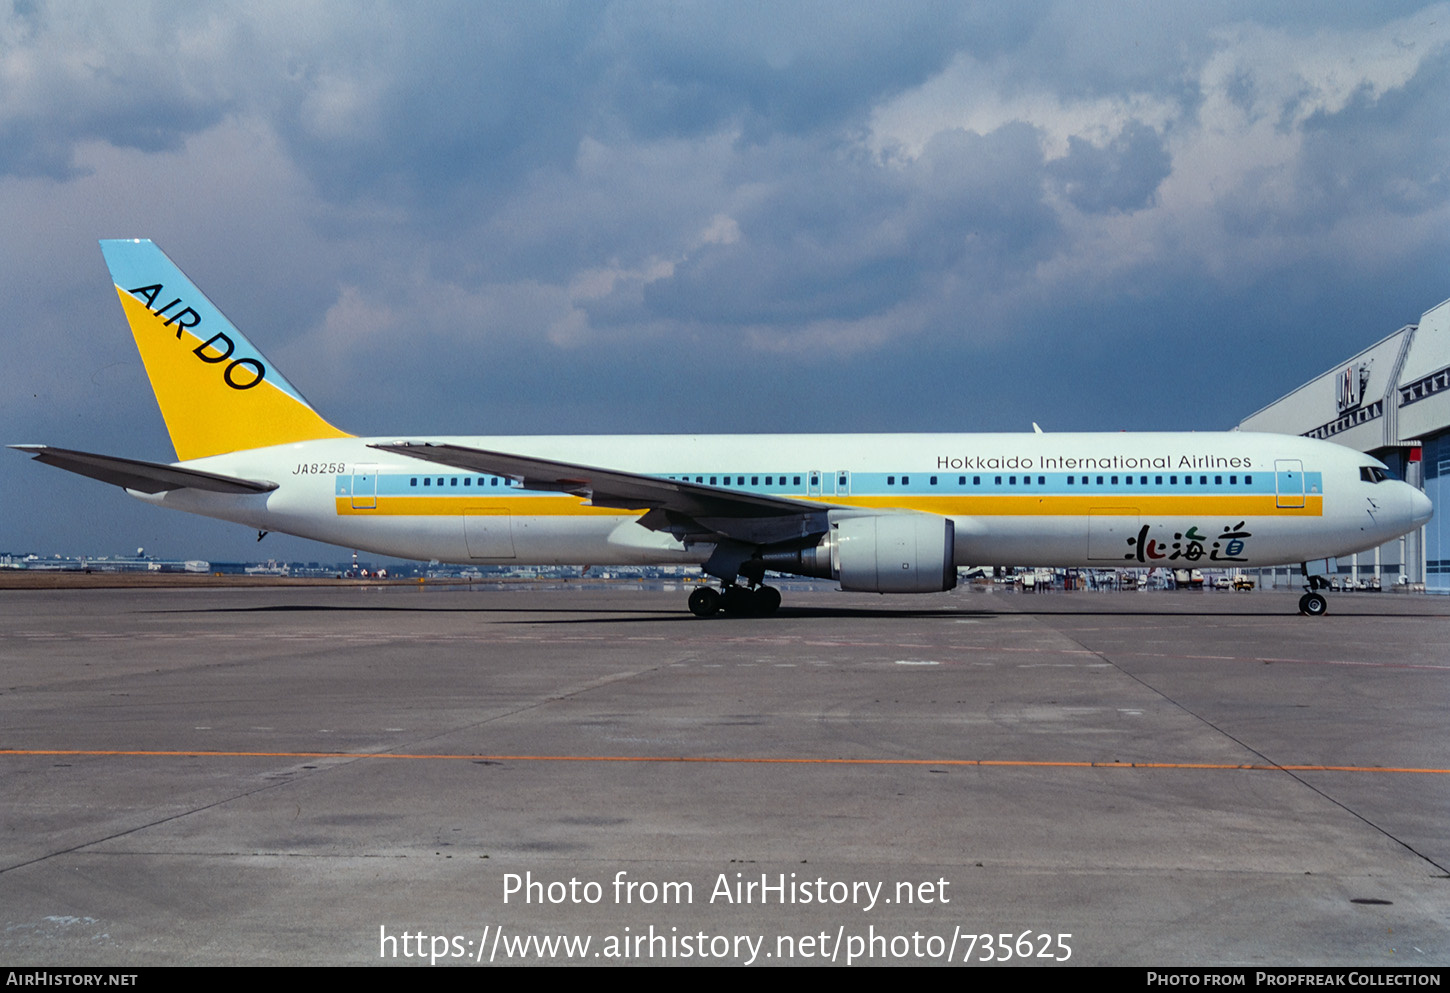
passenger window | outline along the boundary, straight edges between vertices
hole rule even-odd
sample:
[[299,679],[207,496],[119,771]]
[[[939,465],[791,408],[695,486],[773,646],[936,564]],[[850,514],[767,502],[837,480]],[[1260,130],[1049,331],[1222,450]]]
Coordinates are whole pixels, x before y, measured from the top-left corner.
[[902,486],[909,485],[909,476],[902,476]]

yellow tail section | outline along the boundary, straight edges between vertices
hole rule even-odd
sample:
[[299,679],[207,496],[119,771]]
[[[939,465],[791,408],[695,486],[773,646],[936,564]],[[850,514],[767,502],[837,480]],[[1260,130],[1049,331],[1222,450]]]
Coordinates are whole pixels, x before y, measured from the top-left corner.
[[299,393],[195,287],[165,255],[148,240],[103,241],[101,245],[178,458],[185,461],[229,452],[315,439],[352,437],[323,419]]

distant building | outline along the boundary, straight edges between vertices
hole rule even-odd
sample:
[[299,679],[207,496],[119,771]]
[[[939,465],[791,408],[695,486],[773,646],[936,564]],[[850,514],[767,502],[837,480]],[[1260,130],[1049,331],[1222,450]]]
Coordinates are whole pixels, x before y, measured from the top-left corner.
[[43,556],[32,553],[21,555],[13,553],[0,553],[0,567],[53,572],[119,573],[123,572],[208,573],[211,564],[204,560],[161,560],[146,555],[139,548],[136,556],[116,555],[88,556]]
[[1424,490],[1436,508],[1436,516],[1420,531],[1339,564],[1339,572],[1355,577],[1383,577],[1383,583],[1423,583],[1427,591],[1450,594],[1450,460],[1450,303],[1448,299],[1425,313],[1418,324],[1407,325],[1239,422],[1239,430],[1296,434],[1335,442],[1375,456],[1402,478]]

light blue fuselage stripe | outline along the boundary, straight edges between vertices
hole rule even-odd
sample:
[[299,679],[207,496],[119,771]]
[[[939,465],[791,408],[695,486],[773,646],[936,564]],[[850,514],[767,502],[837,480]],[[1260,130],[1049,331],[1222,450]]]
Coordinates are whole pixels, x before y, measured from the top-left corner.
[[[1250,472],[1134,473],[1132,485],[1124,483],[1127,473],[968,473],[965,485],[959,483],[962,473],[851,473],[850,497],[915,496],[1100,496],[1127,500],[1136,495],[1177,497],[1275,495],[1275,473],[1259,469]],[[470,496],[482,491],[496,495],[535,492],[520,489],[498,476],[451,471],[422,473],[386,471],[377,475],[376,492],[379,496]],[[837,496],[835,474],[821,474],[821,487],[808,493],[809,473],[720,473],[656,474],[658,478],[712,484],[723,490],[787,496]],[[1323,495],[1322,473],[1313,471],[1301,474],[1307,495]],[[335,475],[336,496],[351,496],[353,475]],[[734,482],[743,476],[745,485]],[[934,474],[938,484],[929,483]],[[767,477],[775,481],[766,486]]]

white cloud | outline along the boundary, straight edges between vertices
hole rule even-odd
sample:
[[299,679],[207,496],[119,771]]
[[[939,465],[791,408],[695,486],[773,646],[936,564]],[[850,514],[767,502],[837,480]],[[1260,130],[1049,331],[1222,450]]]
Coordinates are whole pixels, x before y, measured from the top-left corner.
[[[985,60],[964,52],[924,84],[886,100],[872,112],[864,143],[881,161],[902,170],[925,155],[935,137],[958,131],[985,135],[1011,122],[1026,122],[1038,131],[1046,161],[1064,158],[1073,139],[1103,150],[1130,125],[1147,125],[1162,135],[1172,163],[1149,206],[1130,217],[1083,216],[1047,191],[1064,227],[1053,255],[1037,264],[1040,294],[1085,284],[1098,287],[1166,266],[1181,274],[1198,267],[1220,280],[1239,281],[1298,259],[1365,258],[1365,243],[1395,253],[1414,251],[1426,226],[1422,220],[1352,203],[1360,191],[1348,190],[1330,210],[1306,175],[1306,136],[1316,123],[1403,90],[1450,44],[1450,5],[1439,4],[1403,18],[1372,26],[1298,29],[1245,21],[1213,30],[1208,47],[1183,48],[1179,93],[1154,81],[1081,98],[1070,84],[1056,82],[1050,64],[1024,72],[1016,52]],[[1389,155],[1375,168],[1385,189],[1408,204],[1431,197]]]
[[716,214],[711,218],[710,222],[700,234],[697,240],[697,245],[731,245],[737,243],[742,237],[739,225],[733,218],[725,214]]
[[1181,107],[1168,99],[1148,93],[1129,93],[1103,97],[1082,98],[1049,88],[1044,80],[1028,90],[1009,82],[1005,66],[981,62],[969,54],[960,53],[945,70],[922,85],[893,98],[872,111],[867,141],[872,151],[886,161],[911,160],[920,156],[933,136],[953,129],[986,135],[1009,123],[1025,122],[1039,130],[1048,159],[1067,155],[1069,138],[1079,137],[1101,146],[1117,136],[1128,122],[1139,121],[1162,131],[1181,114]]

